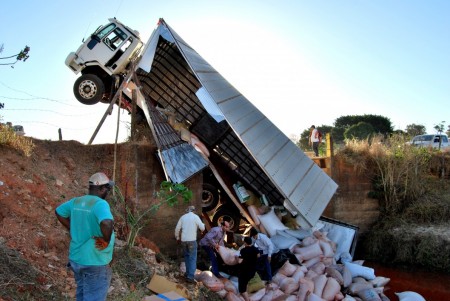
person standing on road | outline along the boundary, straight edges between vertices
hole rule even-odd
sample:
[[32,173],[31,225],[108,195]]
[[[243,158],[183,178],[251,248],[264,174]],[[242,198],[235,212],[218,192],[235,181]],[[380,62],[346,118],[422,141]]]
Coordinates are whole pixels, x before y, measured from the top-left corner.
[[89,193],[83,196],[74,198],[58,206],[55,211],[56,216],[58,220],[63,226],[69,230],[71,239],[69,249],[69,261],[68,266],[74,273],[77,286],[76,293],[76,301],[102,301],[106,300],[107,295],[111,280],[112,273],[109,264],[112,259],[115,238],[113,216],[108,203],[105,199],[114,184],[104,173],[99,172],[92,175],[89,179]]
[[320,143],[319,132],[315,127],[315,125],[312,125],[310,129],[310,134],[309,141],[310,147],[312,144],[312,148],[316,157],[318,157],[319,153],[319,145]]
[[230,228],[229,222],[225,221],[222,221],[219,226],[214,227],[201,239],[199,244],[205,250],[209,257],[211,262],[211,266],[212,272],[216,277],[221,278],[223,277],[219,273],[218,257],[221,256],[217,253],[220,246],[224,246],[224,240],[226,233]]
[[238,291],[246,301],[250,300],[247,291],[247,286],[250,280],[255,276],[256,272],[257,261],[260,256],[260,252],[258,248],[255,247],[252,243],[252,237],[244,237],[244,248],[241,249],[239,257],[241,261],[239,264],[238,290]]
[[175,237],[179,243],[181,243],[183,250],[186,269],[185,277],[187,282],[196,283],[194,276],[196,268],[197,256],[197,231],[199,230],[203,232],[205,230],[205,226],[199,217],[199,216],[194,213],[195,209],[195,206],[190,206],[186,209],[186,213],[180,217],[175,229]]
[[258,258],[257,269],[258,273],[261,277],[262,280],[268,281],[272,281],[272,275],[270,261],[271,263],[271,255],[275,252],[275,247],[274,245],[267,235],[258,232],[255,228],[251,228],[250,232],[250,236],[255,240],[255,246],[262,251],[262,255]]

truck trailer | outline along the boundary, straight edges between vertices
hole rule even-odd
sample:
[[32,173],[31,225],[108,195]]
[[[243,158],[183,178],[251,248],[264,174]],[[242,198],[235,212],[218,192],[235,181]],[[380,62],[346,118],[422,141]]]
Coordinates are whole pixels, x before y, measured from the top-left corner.
[[75,82],[73,90],[77,100],[84,104],[91,105],[101,102],[120,104],[121,107],[131,111],[133,98],[137,104],[137,114],[148,122],[160,150],[159,157],[169,181],[181,183],[197,172],[203,172],[203,211],[214,210],[213,224],[225,218],[230,219],[235,231],[239,227],[241,218],[251,219],[241,203],[238,187],[245,187],[270,205],[286,208],[302,228],[311,228],[316,224],[337,189],[338,185],[244,96],[173,30],[164,20],[160,19],[146,44],[141,41],[138,33],[112,17],[107,24],[99,27],[76,51],[69,54],[65,63],[76,74],[82,74]]

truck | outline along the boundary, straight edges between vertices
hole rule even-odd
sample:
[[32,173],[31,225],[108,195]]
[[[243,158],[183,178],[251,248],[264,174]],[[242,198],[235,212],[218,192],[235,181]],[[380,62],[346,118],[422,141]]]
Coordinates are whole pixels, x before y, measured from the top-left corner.
[[[203,172],[203,211],[212,213],[212,224],[228,219],[233,230],[238,230],[242,220],[253,223],[239,195],[239,188],[243,186],[269,205],[286,209],[302,228],[312,228],[318,221],[337,188],[337,184],[243,95],[236,89],[161,18],[147,42],[143,44],[138,32],[128,27],[115,18],[111,18],[107,24],[99,27],[76,51],[69,54],[65,63],[75,74],[81,74],[74,84],[73,91],[77,100],[84,104],[91,105],[101,102],[117,104],[131,112],[133,100],[137,105],[137,114],[147,121],[161,151],[158,155],[168,180],[181,183],[196,173]],[[183,140],[183,133],[189,137]]]

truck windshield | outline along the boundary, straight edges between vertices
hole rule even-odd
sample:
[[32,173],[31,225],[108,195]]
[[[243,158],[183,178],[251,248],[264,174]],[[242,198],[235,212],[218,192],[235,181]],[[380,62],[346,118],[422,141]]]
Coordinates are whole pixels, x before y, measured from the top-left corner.
[[115,28],[116,25],[113,23],[112,23],[102,28],[98,31],[93,34],[97,35],[100,39],[102,38]]

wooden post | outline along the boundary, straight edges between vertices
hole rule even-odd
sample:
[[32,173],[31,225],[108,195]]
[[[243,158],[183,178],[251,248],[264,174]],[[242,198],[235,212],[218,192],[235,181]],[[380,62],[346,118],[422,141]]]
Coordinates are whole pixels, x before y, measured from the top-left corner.
[[[91,145],[97,134],[103,124],[105,120],[107,115],[112,111],[113,106],[120,96],[120,93],[116,92],[109,105],[106,111],[98,125],[91,138],[88,143],[88,145]],[[131,77],[134,72],[130,71],[127,76],[122,82],[122,83],[117,91],[122,91],[122,90],[128,82],[129,78]]]
[[330,133],[326,133],[326,146],[327,144],[326,155],[328,157],[332,157],[333,155],[333,142]]
[[138,90],[134,89],[132,91],[132,102],[131,109],[132,107],[131,114],[131,140],[134,144],[136,141],[136,111],[137,95],[137,91]]
[[137,93],[137,89],[133,89],[132,92],[132,98],[131,125],[131,139],[133,147],[134,156],[135,172],[135,190],[136,196],[135,194],[136,205],[138,202],[138,157],[136,127],[136,115]]
[[58,130],[59,137],[59,141],[62,141],[62,131],[60,127]]

